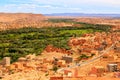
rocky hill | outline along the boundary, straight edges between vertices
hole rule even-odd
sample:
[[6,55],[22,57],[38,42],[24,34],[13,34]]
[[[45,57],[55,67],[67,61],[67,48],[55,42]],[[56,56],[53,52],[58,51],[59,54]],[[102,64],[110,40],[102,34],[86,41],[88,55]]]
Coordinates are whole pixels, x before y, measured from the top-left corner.
[[37,14],[27,13],[0,13],[0,22],[14,22],[15,20],[15,22],[20,20],[24,20],[22,21],[27,20],[31,20],[34,21],[32,20],[37,21],[35,20],[40,21],[46,19],[44,18],[46,17],[41,14]]
[[31,26],[35,25],[36,27],[38,24],[39,23],[47,19],[46,18],[44,15],[40,14],[25,13],[0,13],[0,30],[4,30],[14,28],[18,28]]

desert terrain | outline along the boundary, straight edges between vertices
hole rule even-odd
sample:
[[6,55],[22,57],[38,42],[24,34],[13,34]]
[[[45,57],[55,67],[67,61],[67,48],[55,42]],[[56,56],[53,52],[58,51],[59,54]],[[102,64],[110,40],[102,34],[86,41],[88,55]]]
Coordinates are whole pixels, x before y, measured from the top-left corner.
[[65,17],[55,16],[57,17],[49,16],[45,16],[41,14],[23,13],[0,13],[0,80],[97,80],[95,79],[102,80],[119,80],[120,78],[120,19],[115,18],[111,18],[90,17]]

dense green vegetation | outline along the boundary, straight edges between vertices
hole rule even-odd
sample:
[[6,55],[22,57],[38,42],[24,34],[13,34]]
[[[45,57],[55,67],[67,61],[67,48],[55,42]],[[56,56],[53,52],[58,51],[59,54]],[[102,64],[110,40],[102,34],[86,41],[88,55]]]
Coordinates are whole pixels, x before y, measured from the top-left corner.
[[[87,28],[91,29],[96,30],[101,30],[106,32],[110,30],[111,28],[111,26],[109,25],[96,24],[92,24],[80,22],[77,22],[73,19],[66,19],[62,18],[64,19],[51,19],[47,20],[50,22],[57,23],[62,22],[67,23],[80,24],[81,25],[81,29],[89,29]],[[79,28],[79,27],[78,26],[78,28]],[[76,29],[77,29],[77,28],[76,27]]]
[[70,23],[72,22],[73,24],[74,20],[75,19],[66,19],[62,18],[64,19],[49,19],[47,20],[48,22],[59,23],[61,22]]
[[53,69],[52,70],[56,72],[58,69],[58,67],[57,66],[53,66]]
[[33,54],[33,53],[37,54],[37,55],[41,53],[47,45],[51,44],[57,47],[68,49],[70,49],[68,45],[67,44],[68,41],[70,37],[75,36],[80,36],[85,33],[92,33],[98,31],[107,31],[109,30],[109,26],[104,26],[107,28],[104,28],[103,24],[102,26],[100,25],[96,25],[81,23],[77,23],[75,24],[80,24],[83,26],[81,27],[69,27],[53,28],[55,27],[47,28],[34,28],[30,27],[28,28],[24,28],[12,30],[1,31],[0,34],[0,59],[1,59],[6,56],[10,56],[12,60],[11,62],[12,62],[16,61],[19,57],[24,56],[28,54]]
[[87,59],[93,57],[95,54],[92,53],[90,56],[84,55],[86,54],[81,54],[78,58],[79,61],[83,59]]

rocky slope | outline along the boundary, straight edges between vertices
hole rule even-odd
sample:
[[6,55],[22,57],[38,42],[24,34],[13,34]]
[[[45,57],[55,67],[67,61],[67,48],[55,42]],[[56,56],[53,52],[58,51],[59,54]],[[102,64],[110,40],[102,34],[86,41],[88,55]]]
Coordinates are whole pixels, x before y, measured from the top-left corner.
[[0,13],[0,22],[16,22],[22,20],[20,21],[24,20],[22,21],[26,20],[26,21],[30,20],[34,21],[32,20],[37,21],[35,20],[40,21],[46,19],[44,18],[46,17],[41,14],[37,14],[27,13]]
[[41,24],[39,23],[43,21],[46,20],[46,17],[41,14],[37,14],[27,13],[0,13],[0,30],[4,30],[14,28],[19,28],[23,27],[34,26],[32,25],[37,26]]

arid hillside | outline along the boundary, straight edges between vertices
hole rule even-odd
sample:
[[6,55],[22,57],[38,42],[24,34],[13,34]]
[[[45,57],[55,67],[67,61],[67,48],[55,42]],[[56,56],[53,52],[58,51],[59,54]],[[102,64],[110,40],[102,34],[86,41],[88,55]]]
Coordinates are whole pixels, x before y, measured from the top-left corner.
[[[112,18],[107,18],[91,17],[62,17],[61,15],[61,17],[45,16],[41,14],[24,13],[23,13],[0,13],[0,30],[12,29],[16,29],[26,27],[33,27],[37,28],[46,27],[61,27],[70,26],[74,27],[77,26],[81,26],[77,24],[72,23],[75,22],[79,22],[93,24],[111,25],[113,26],[113,30],[119,30],[120,28],[120,19]],[[67,23],[66,21],[67,18]]]
[[72,24],[70,23],[61,22],[57,23],[50,22],[46,21],[49,19],[47,17],[41,14],[37,14],[27,13],[0,13],[0,32],[1,30],[16,29],[26,27],[33,27],[37,28],[46,27],[52,27],[50,26],[55,27],[61,27],[68,26],[72,26]]
[[120,25],[120,19],[114,18],[103,18],[93,17],[89,18],[85,17],[83,18],[82,16],[81,18],[77,18],[77,20],[76,21],[89,23],[100,24],[107,24],[116,25]]
[[40,22],[43,22],[41,21],[46,20],[46,17],[41,14],[37,14],[27,13],[0,13],[0,30],[4,30],[14,28],[18,28],[31,26],[36,25],[38,26],[38,22],[40,25]]
[[94,24],[98,24],[111,25],[113,26],[113,30],[119,30],[120,28],[120,19],[118,18],[100,18],[94,17],[90,18],[86,17],[82,18],[84,17],[79,17],[78,19],[77,17],[75,21],[79,22],[88,23]]
[[40,21],[46,19],[44,18],[46,17],[41,14],[37,14],[27,13],[0,13],[0,22],[12,22],[16,21],[14,22],[21,20],[29,20],[29,21],[31,20],[34,21],[32,20],[37,21],[35,20]]

